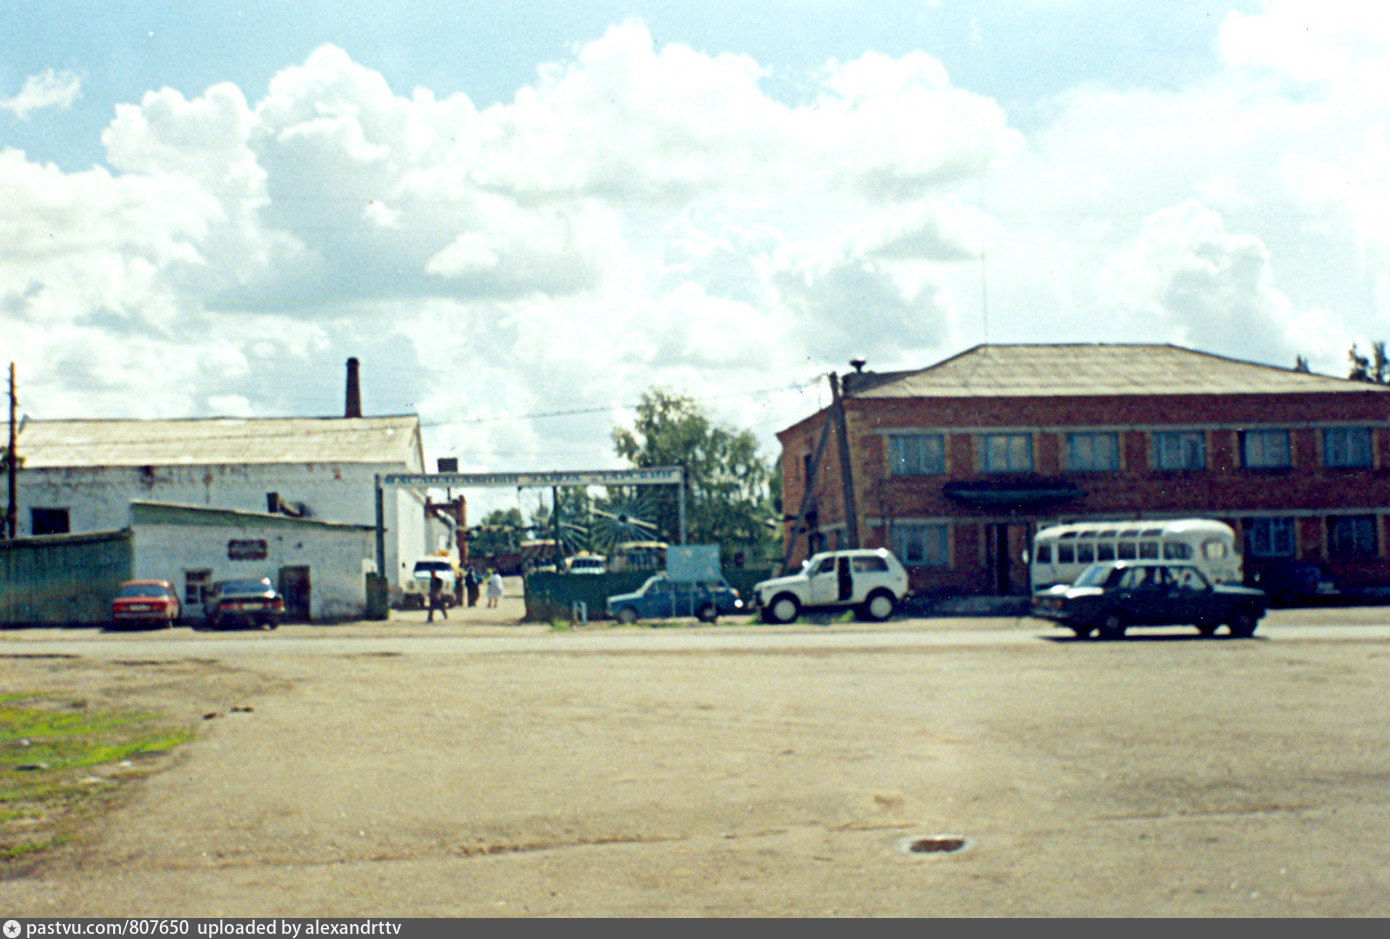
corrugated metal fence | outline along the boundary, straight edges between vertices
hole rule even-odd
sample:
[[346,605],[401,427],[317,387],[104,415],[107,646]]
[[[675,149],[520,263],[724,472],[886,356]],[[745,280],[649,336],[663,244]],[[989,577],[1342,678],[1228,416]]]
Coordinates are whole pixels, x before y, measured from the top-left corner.
[[0,626],[30,626],[97,625],[109,622],[111,601],[120,583],[130,578],[133,565],[132,535],[129,530],[88,534],[43,536],[0,542]]

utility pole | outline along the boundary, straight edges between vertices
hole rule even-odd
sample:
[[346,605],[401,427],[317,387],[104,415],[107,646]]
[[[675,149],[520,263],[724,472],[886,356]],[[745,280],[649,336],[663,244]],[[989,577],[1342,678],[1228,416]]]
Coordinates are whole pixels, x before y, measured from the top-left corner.
[[847,429],[847,422],[841,386],[837,374],[831,371],[829,378],[832,395],[832,410],[835,423],[840,465],[844,512],[847,535],[847,548],[856,548],[860,547],[855,494],[853,486],[852,465]]
[[12,361],[9,368],[9,432],[6,464],[7,468],[8,502],[5,520],[6,539],[14,540],[17,533],[17,409],[15,365]]

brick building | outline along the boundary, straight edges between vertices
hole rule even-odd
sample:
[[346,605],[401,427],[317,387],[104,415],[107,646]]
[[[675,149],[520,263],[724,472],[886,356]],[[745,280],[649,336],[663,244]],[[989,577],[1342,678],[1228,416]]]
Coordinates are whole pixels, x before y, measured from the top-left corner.
[[[1390,582],[1390,391],[1387,387],[1246,362],[1167,345],[1078,344],[1074,345],[982,345],[921,370],[890,373],[853,372],[841,381],[851,503],[847,505],[833,403],[780,433],[784,499],[789,518],[784,531],[792,561],[851,541],[846,516],[853,517],[859,545],[890,547],[909,567],[915,592],[1018,595],[1027,591],[1026,549],[1036,529],[1054,522],[1200,516],[1225,520],[1243,537],[1248,567],[1275,558],[1315,559],[1353,586]],[[805,506],[801,524],[790,518]]]

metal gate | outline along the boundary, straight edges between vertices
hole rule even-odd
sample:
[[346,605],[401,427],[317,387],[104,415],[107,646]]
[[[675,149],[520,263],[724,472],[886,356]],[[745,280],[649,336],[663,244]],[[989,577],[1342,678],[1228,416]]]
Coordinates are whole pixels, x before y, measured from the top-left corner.
[[111,532],[42,536],[0,542],[0,625],[13,626],[40,625],[51,626],[104,624],[110,621],[110,605],[121,582],[130,579],[133,566],[133,542],[130,530]]

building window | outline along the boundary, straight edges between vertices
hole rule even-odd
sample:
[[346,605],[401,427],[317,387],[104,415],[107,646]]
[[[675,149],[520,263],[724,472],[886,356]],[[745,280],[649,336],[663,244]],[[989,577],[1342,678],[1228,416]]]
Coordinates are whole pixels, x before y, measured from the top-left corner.
[[1363,468],[1372,466],[1372,436],[1370,427],[1345,427],[1341,428],[1328,428],[1323,431],[1323,462],[1325,467],[1334,468]]
[[1247,519],[1245,525],[1245,552],[1253,557],[1278,558],[1294,557],[1296,552],[1295,532],[1293,518],[1259,518]]
[[185,582],[184,589],[184,607],[189,608],[201,608],[211,586],[212,570],[201,569],[203,570],[185,570],[184,575]]
[[1330,556],[1339,559],[1351,559],[1373,557],[1377,556],[1376,517],[1372,515],[1360,515],[1358,516],[1336,516],[1328,518],[1328,547]]
[[1291,465],[1289,435],[1288,431],[1283,429],[1245,431],[1242,437],[1242,451],[1244,467],[1252,469],[1263,469],[1286,468]]
[[904,564],[916,566],[937,567],[946,567],[948,563],[947,538],[947,526],[943,523],[922,524],[910,523],[895,523],[891,530],[893,551]]
[[1182,431],[1178,432],[1158,432],[1153,435],[1155,467],[1160,470],[1201,470],[1206,468],[1205,441],[1205,433],[1198,431]]
[[32,508],[30,530],[32,535],[42,535],[65,534],[70,532],[68,508]]
[[1114,433],[1067,433],[1066,437],[1065,464],[1067,470],[1080,472],[1115,471],[1119,469],[1118,435]]
[[1031,435],[1023,432],[1013,434],[984,434],[981,439],[981,464],[984,472],[1027,472],[1033,469]]
[[934,475],[944,473],[944,440],[941,434],[914,434],[910,435],[890,435],[889,440],[889,475]]

